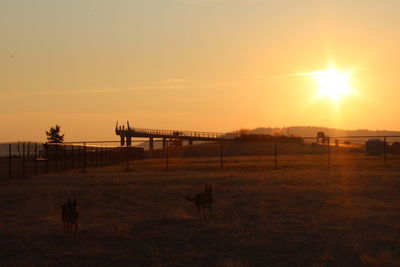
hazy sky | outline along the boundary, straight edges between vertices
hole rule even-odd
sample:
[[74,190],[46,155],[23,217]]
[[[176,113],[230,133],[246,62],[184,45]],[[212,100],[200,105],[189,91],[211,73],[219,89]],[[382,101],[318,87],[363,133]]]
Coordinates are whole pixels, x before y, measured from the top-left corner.
[[[360,128],[400,130],[399,119],[396,115],[400,114],[400,1],[354,0],[317,1],[297,0],[144,0],[140,1],[104,0],[0,0],[0,141],[32,140],[43,141],[45,130],[58,123],[65,132],[67,140],[117,139],[113,131],[116,121],[129,121],[136,127],[213,131],[226,131],[264,126],[314,125],[352,129]],[[351,72],[352,94],[342,97],[339,103],[316,98],[317,84],[309,77],[297,74],[326,69],[328,64],[334,64],[338,69]]]

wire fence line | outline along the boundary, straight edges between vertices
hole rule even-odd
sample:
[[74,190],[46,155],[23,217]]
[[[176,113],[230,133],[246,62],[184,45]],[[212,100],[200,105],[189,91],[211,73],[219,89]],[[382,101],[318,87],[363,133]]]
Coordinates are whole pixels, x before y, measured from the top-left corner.
[[[119,141],[102,141],[66,142],[61,144],[24,142],[4,144],[0,144],[0,178],[16,178],[42,174],[73,170],[85,172],[97,167],[112,166],[116,169],[127,171],[135,170],[139,168],[151,170],[172,170],[181,168],[190,169],[199,169],[201,164],[211,166],[211,168],[220,170],[249,165],[249,163],[274,169],[283,168],[290,161],[294,162],[301,159],[317,160],[322,167],[331,168],[333,163],[338,162],[339,155],[348,154],[350,158],[356,155],[366,155],[369,160],[385,168],[400,165],[400,136],[341,136],[328,138],[320,142],[314,137],[304,137],[300,139],[273,137],[266,141],[247,141],[221,140],[217,142],[202,142],[192,145],[175,146],[173,142],[167,141],[167,146],[163,147],[162,140],[153,140],[156,144],[153,150],[149,150],[149,141],[134,141],[132,146],[119,146]],[[375,140],[369,148],[365,139]],[[308,155],[316,155],[313,159],[309,158]],[[144,160],[146,164],[137,162]]]

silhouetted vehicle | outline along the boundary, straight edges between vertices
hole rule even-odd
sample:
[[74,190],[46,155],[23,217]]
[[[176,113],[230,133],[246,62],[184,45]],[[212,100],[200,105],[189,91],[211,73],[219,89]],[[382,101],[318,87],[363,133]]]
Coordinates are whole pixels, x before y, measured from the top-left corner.
[[365,142],[366,154],[369,155],[376,155],[374,156],[381,155],[384,151],[386,145],[387,147],[387,143],[384,142],[379,139],[369,139]]
[[183,135],[183,133],[179,131],[174,131],[173,134],[174,138],[170,138],[169,141],[168,140],[170,146],[182,146],[183,144],[183,140],[179,138],[179,137]]
[[390,152],[394,154],[400,154],[400,143],[396,141],[395,142],[394,141],[390,147]]

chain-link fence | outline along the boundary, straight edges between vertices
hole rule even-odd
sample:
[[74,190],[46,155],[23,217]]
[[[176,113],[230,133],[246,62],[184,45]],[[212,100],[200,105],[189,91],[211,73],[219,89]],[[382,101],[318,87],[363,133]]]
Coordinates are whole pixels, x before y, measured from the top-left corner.
[[144,140],[135,140],[131,146],[119,146],[119,141],[68,142],[60,144],[21,142],[9,144],[0,144],[0,178],[11,178],[24,177],[38,174],[53,173],[64,171],[75,171],[84,172],[93,171],[100,168],[105,168],[111,171],[133,171],[198,170],[211,171],[227,169],[232,170],[277,169],[292,168],[301,166],[308,168],[339,168],[345,166],[367,166],[391,168],[400,166],[400,137],[390,136],[328,137],[322,140],[314,138],[291,138],[283,137],[272,137],[267,140],[223,140],[215,142],[171,140],[155,140],[151,142]]
[[0,170],[0,176],[12,178],[15,177],[22,177],[39,174],[50,173],[56,173],[61,171],[76,170],[84,172],[91,168],[114,165],[124,162],[130,162],[131,160],[144,159],[143,148],[135,147],[120,147],[109,145],[99,144],[95,142],[70,143],[54,144],[47,143],[43,144],[39,143],[30,143],[18,142],[20,143],[4,144],[1,145]]

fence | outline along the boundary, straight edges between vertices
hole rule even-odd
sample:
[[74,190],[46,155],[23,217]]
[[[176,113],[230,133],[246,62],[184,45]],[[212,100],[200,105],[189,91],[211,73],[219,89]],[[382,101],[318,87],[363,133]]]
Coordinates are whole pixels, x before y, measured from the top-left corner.
[[[331,168],[338,166],[354,164],[366,164],[378,167],[400,167],[400,148],[398,136],[383,136],[381,141],[375,136],[340,137],[328,138],[322,143],[315,142],[315,138],[292,139],[285,137],[273,137],[269,140],[259,141],[234,141],[222,140],[218,142],[199,142],[193,145],[175,146],[173,142],[167,142],[167,146],[163,149],[162,140],[155,140],[155,149],[150,151],[148,141],[133,141],[134,146],[127,146],[121,147],[117,141],[106,141],[74,142],[59,144],[17,143],[0,145],[0,178],[13,178],[24,177],[39,174],[54,173],[71,170],[86,172],[96,168],[109,166],[110,169],[127,171],[138,170],[148,171],[181,170],[201,170],[244,169],[265,168],[269,169],[288,168],[295,166],[300,166]],[[368,147],[365,139],[372,139],[372,146]]]
[[[84,142],[81,144],[70,143],[56,144],[23,143],[5,144],[2,145],[3,155],[0,159],[0,177],[6,177],[10,178],[17,177],[23,177],[40,174],[51,173],[55,173],[68,170],[79,170],[85,173],[88,168],[98,167],[118,164],[122,162],[127,162],[127,169],[129,169],[129,162],[135,159],[143,159],[143,149],[135,147],[124,147],[100,146],[92,142]],[[7,149],[7,153],[3,153],[5,149]]]

